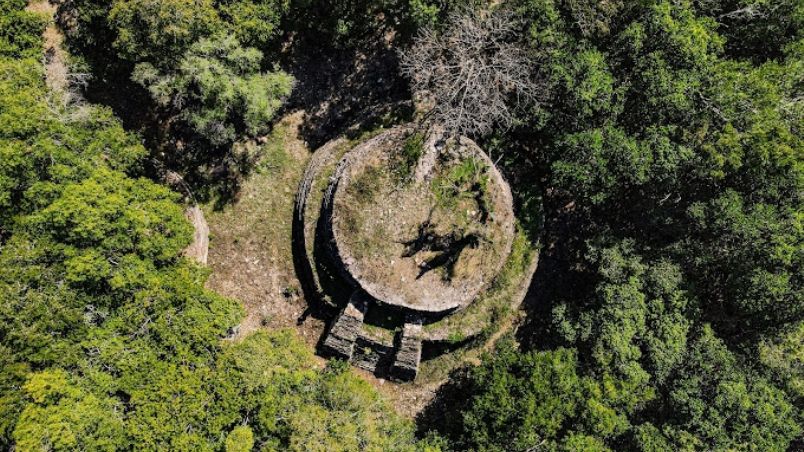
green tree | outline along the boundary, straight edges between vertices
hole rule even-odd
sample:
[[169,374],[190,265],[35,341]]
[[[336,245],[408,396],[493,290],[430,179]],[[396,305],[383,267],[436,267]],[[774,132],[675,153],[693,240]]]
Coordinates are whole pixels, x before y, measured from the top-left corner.
[[777,336],[764,339],[759,346],[759,360],[768,371],[771,377],[786,389],[796,403],[800,404],[804,395],[804,322],[800,321],[781,331]]
[[227,436],[225,447],[226,452],[250,452],[254,446],[254,439],[252,430],[247,426],[237,426]]
[[[542,190],[547,216],[543,257],[548,277],[539,278],[540,306],[532,306],[527,325],[519,333],[523,347],[512,356],[529,356],[537,350],[570,350],[576,358],[576,372],[584,383],[544,397],[577,401],[567,426],[542,445],[547,448],[596,448],[662,450],[751,448],[784,451],[800,435],[797,385],[797,348],[792,346],[803,314],[800,265],[802,164],[801,53],[798,8],[785,1],[772,6],[767,2],[605,2],[521,0],[507,4],[528,23],[520,39],[531,47],[537,74],[549,82],[549,109],[519,115],[519,125],[485,138],[489,148],[506,153],[519,188],[530,184]],[[504,440],[488,441],[483,425],[493,424],[499,416],[477,419],[476,404],[500,410],[499,420],[516,411],[506,401],[521,399],[519,386],[504,384],[492,397],[471,378],[460,387],[468,401],[458,403],[459,421],[445,432],[455,445],[480,448],[503,448]],[[535,431],[520,419],[510,420],[505,435],[517,439]],[[511,381],[508,370],[484,380],[485,385]],[[489,357],[471,376],[495,369],[498,361]],[[737,18],[731,12],[746,8],[762,14]]]
[[245,0],[241,1],[221,1],[217,6],[220,16],[226,23],[228,28],[238,39],[242,43],[247,46],[251,46],[261,49],[266,49],[273,44],[275,39],[281,33],[280,24],[282,19],[290,6],[290,0]]
[[[270,127],[270,121],[292,89],[292,78],[278,69],[268,72],[262,70],[273,65],[265,61],[261,50],[243,44],[271,50],[279,33],[279,23],[289,6],[288,0],[253,2],[249,1],[121,0],[110,3],[93,0],[70,0],[60,7],[63,27],[67,30],[68,42],[88,60],[93,71],[117,86],[129,79],[144,87],[154,104],[149,104],[144,95],[144,107],[167,119],[168,128],[153,126],[159,130],[150,134],[166,142],[159,145],[169,152],[159,158],[175,163],[181,156],[183,146],[176,146],[174,138],[213,153],[209,147],[227,147],[238,139],[265,133]],[[134,102],[133,110],[143,107]]]
[[629,424],[617,407],[633,388],[626,382],[608,376],[599,381],[583,375],[576,350],[563,348],[542,352],[519,352],[510,341],[504,341],[492,355],[486,356],[482,365],[468,370],[459,384],[459,395],[445,416],[443,425],[431,425],[449,437],[452,447],[458,450],[529,450],[535,447],[543,447],[549,450],[571,450],[582,445],[598,450],[607,450],[601,439],[621,434]]
[[133,62],[147,61],[162,68],[171,68],[176,66],[181,57],[196,40],[209,36],[222,28],[222,23],[212,1],[206,0],[122,0],[114,2],[108,13],[108,23],[116,35],[113,45],[121,58]]
[[737,448],[747,444],[762,450],[785,450],[793,439],[801,434],[800,415],[787,400],[783,392],[769,384],[766,380],[740,368],[735,358],[714,335],[711,329],[705,327],[699,338],[693,343],[679,371],[679,377],[669,388],[668,419],[665,419],[664,433],[676,447],[691,447],[717,450]]
[[113,451],[125,446],[126,442],[122,409],[114,399],[96,396],[83,390],[71,382],[68,374],[64,370],[54,369],[35,374],[30,377],[24,387],[25,392],[30,401],[21,414],[14,436],[16,447],[22,450],[72,450],[79,449]]
[[37,57],[41,50],[41,34],[44,29],[44,21],[37,15],[23,10],[26,4],[25,0],[3,0],[0,4],[0,56],[7,58],[18,58]]
[[261,53],[254,48],[242,48],[235,37],[221,35],[208,39],[204,38],[194,43],[180,61],[176,69],[167,73],[161,72],[149,62],[136,65],[132,78],[147,89],[156,103],[163,108],[172,109],[198,133],[215,145],[229,144],[242,135],[253,136],[266,133],[269,129],[271,119],[282,104],[283,99],[290,93],[294,81],[290,76],[279,70],[269,73],[260,73]]

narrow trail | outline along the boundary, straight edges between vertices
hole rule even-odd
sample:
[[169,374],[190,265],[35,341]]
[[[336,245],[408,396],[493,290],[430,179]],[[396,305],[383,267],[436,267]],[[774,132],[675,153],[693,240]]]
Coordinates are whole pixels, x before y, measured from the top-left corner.
[[57,6],[48,2],[47,0],[37,0],[29,3],[25,10],[41,15],[46,18],[47,24],[43,34],[44,65],[46,70],[46,84],[50,91],[55,94],[66,95],[70,84],[69,77],[69,71],[67,63],[68,57],[67,52],[63,49],[64,35],[55,23],[55,15],[57,11]]

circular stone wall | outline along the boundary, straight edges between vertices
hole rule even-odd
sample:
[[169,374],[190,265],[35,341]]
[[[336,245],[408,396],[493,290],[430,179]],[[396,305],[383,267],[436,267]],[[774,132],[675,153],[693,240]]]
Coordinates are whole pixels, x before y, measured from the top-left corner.
[[510,189],[488,156],[473,142],[465,138],[445,139],[434,135],[426,138],[409,128],[395,128],[356,146],[344,156],[332,177],[325,201],[333,254],[345,276],[379,302],[426,314],[445,313],[465,308],[498,273],[510,252],[514,233],[514,219]]

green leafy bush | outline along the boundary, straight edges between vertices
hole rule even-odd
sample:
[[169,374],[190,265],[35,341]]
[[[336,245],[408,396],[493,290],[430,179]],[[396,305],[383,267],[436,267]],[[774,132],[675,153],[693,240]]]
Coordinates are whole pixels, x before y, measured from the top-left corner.
[[292,88],[293,79],[284,72],[260,73],[262,55],[256,48],[242,48],[235,37],[219,35],[209,39],[203,38],[193,44],[180,60],[176,69],[169,72],[162,72],[150,63],[141,63],[136,66],[132,75],[133,80],[145,87],[157,104],[166,109],[173,109],[198,133],[214,145],[230,144],[242,135],[256,136],[268,132],[271,120]]

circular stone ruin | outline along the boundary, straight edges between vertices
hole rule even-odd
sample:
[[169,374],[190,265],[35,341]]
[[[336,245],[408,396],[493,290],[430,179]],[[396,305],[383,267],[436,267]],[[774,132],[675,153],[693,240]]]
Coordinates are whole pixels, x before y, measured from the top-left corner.
[[448,334],[462,311],[467,311],[497,277],[510,255],[516,228],[510,189],[489,157],[471,139],[448,137],[437,131],[424,134],[409,126],[393,128],[356,144],[342,138],[326,145],[314,155],[298,193],[294,237],[306,279],[319,297],[339,309],[321,345],[321,352],[355,362],[359,366],[403,381],[415,378],[422,355],[422,342]]

